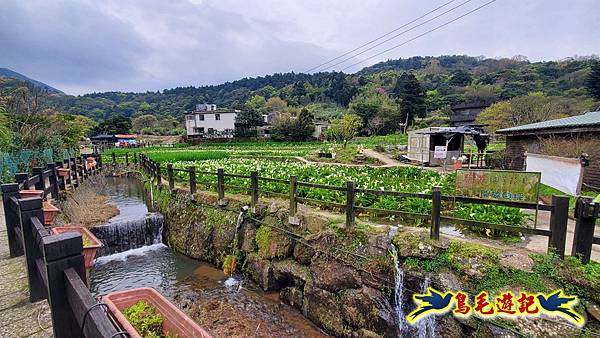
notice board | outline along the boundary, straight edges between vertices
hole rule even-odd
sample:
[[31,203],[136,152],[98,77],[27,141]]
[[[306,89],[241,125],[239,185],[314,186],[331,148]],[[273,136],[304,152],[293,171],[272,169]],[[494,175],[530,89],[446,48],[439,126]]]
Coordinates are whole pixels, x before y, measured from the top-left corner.
[[502,170],[470,170],[462,169],[456,171],[456,196],[498,200],[518,202],[537,203],[538,199],[541,173],[537,172],[529,172]]

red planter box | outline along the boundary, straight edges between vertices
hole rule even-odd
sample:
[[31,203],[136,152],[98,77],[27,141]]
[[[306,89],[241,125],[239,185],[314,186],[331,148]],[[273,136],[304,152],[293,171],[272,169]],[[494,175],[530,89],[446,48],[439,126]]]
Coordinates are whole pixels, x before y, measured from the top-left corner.
[[67,177],[69,175],[70,171],[70,169],[66,168],[57,168],[58,176],[63,177]]
[[51,229],[54,234],[58,234],[66,232],[76,232],[80,233],[83,237],[87,237],[93,244],[86,246],[84,243],[83,253],[84,255],[85,267],[90,269],[93,265],[93,261],[99,248],[103,245],[89,230],[83,227],[69,226],[63,227],[56,227]]
[[43,205],[44,225],[48,226],[52,225],[56,216],[60,210],[55,206],[44,200]]
[[21,196],[21,198],[25,198],[38,197],[43,198],[44,192],[43,190],[34,190],[28,189],[26,190],[20,190],[19,192]]
[[102,300],[109,308],[112,313],[123,328],[129,333],[131,338],[141,338],[141,337],[121,312],[125,309],[133,305],[139,301],[143,300],[156,309],[163,319],[163,330],[174,336],[182,337],[205,338],[211,338],[213,337],[209,334],[196,323],[159,293],[152,288],[139,288],[129,290],[114,292],[103,297]]

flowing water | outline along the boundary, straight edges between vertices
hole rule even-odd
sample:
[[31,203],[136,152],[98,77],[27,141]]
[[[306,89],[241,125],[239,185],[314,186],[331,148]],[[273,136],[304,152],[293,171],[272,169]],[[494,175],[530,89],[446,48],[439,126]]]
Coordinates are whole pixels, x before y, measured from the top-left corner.
[[[161,230],[151,244],[97,258],[90,274],[90,289],[94,295],[99,296],[115,291],[141,287],[152,287],[160,292],[216,337],[326,337],[326,335],[306,319],[296,310],[280,302],[278,293],[264,293],[250,281],[241,276],[226,277],[222,271],[208,264],[188,258],[176,253],[162,243]],[[138,190],[139,185],[134,179],[120,178],[113,180],[109,179],[106,191],[111,197],[111,202],[121,209],[122,213],[110,222],[116,236],[121,233],[116,230],[119,226],[130,227],[124,234],[141,229],[130,225],[147,218],[147,210],[143,202],[143,191]],[[134,235],[133,238],[141,238],[146,236]],[[124,206],[125,212],[121,208],[121,202]]]
[[[435,316],[430,316],[421,320],[416,324],[417,330],[417,334],[418,338],[426,338],[435,336],[435,329],[436,327]],[[426,277],[422,283],[420,293],[426,293],[428,288],[430,287],[431,281],[429,277]]]
[[398,332],[402,333],[404,328],[406,324],[403,306],[404,302],[404,272],[399,263],[397,251],[391,240],[396,234],[398,229],[395,227],[390,227],[390,231],[389,235],[390,243],[389,248],[392,254],[394,262],[395,274],[394,278],[395,282],[394,294],[395,298],[395,311],[397,316],[398,322]]

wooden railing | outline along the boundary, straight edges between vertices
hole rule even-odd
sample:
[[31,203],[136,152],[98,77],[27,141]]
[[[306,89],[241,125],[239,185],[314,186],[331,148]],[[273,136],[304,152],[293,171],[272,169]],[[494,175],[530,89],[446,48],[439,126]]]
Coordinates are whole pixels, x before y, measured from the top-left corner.
[[[299,223],[296,215],[298,203],[317,205],[345,212],[347,227],[354,227],[356,215],[363,213],[387,216],[404,216],[427,221],[430,228],[430,238],[438,240],[441,224],[458,224],[475,228],[489,229],[544,236],[548,237],[548,251],[554,251],[563,259],[566,249],[566,241],[569,207],[569,198],[565,196],[553,196],[551,205],[510,201],[505,201],[445,195],[442,194],[440,187],[434,187],[431,193],[426,194],[368,189],[357,187],[354,181],[348,181],[345,186],[337,186],[311,183],[298,181],[296,176],[290,176],[289,180],[261,177],[256,171],[248,175],[228,174],[222,169],[212,172],[199,171],[194,167],[183,169],[174,168],[169,162],[164,169],[160,163],[143,154],[139,154],[139,163],[160,187],[165,174],[169,190],[175,189],[175,172],[188,173],[190,194],[196,193],[198,184],[197,175],[211,176],[216,178],[215,183],[202,183],[203,185],[216,187],[219,205],[225,205],[225,190],[230,189],[246,192],[251,196],[250,203],[253,209],[258,202],[260,194],[288,198],[290,203],[289,219],[290,225]],[[549,229],[532,228],[457,218],[442,213],[442,202],[494,205],[551,212]],[[431,213],[422,213],[383,209],[356,205],[355,198],[358,193],[380,196],[426,199],[431,201]],[[323,189],[345,193],[345,204],[298,196],[298,187],[313,189]],[[584,262],[589,261],[592,245],[600,243],[598,237],[588,236],[578,236],[574,243],[570,254],[581,256]],[[289,186],[287,193],[270,191],[258,188],[261,181],[278,183]],[[580,216],[577,223],[576,232],[589,234],[590,228],[593,236],[593,222],[580,221]],[[224,183],[226,177],[248,179],[248,186],[233,186]],[[591,201],[581,202],[589,206]],[[596,212],[594,219],[599,218]],[[581,230],[583,226],[587,230]]]
[[[102,308],[89,291],[86,281],[82,235],[73,231],[54,235],[43,224],[43,198],[21,198],[20,191],[34,186],[39,190],[43,190],[57,200],[60,191],[77,185],[98,172],[98,168],[90,169],[85,168],[85,157],[70,159],[50,165],[46,168],[33,168],[34,175],[30,177],[26,174],[16,174],[16,183],[2,184],[3,202],[10,253],[11,257],[25,256],[30,299],[31,303],[46,299],[50,307],[54,336],[58,338],[81,337],[128,337],[129,335],[121,330],[106,309]],[[70,174],[65,177],[58,176],[57,171],[61,166],[72,169]]]

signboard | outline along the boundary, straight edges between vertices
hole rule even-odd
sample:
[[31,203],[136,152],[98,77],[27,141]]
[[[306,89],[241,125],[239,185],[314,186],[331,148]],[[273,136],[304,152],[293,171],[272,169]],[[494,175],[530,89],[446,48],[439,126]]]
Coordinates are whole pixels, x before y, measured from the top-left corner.
[[542,172],[541,182],[545,184],[568,194],[575,196],[579,194],[581,188],[583,175],[583,168],[578,158],[568,158],[536,154],[530,153],[526,153],[526,170],[529,172]]
[[537,203],[540,183],[541,173],[537,172],[506,171],[500,170],[462,170],[457,170],[456,183],[456,196],[519,202],[533,203]]
[[445,146],[435,146],[434,151],[434,159],[445,159],[447,155],[447,147]]

